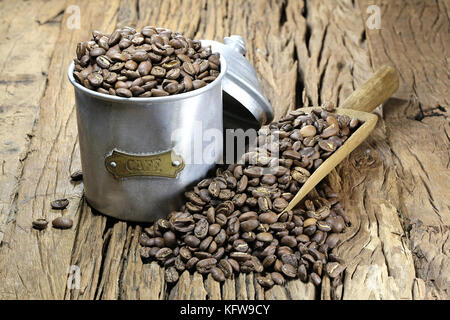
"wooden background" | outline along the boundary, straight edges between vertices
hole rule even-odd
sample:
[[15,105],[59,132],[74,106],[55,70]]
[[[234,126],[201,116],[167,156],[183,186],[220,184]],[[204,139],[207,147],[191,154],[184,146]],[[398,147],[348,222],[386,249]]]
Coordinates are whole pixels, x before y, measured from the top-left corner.
[[[68,299],[264,299],[450,299],[449,102],[449,1],[338,0],[334,1],[272,0],[215,0],[152,0],[76,1],[81,14],[80,29],[69,29],[74,0],[0,1],[0,239],[0,299],[37,298]],[[66,70],[75,53],[76,43],[89,37],[93,29],[109,32],[123,25],[138,26],[155,25],[168,27],[195,38],[220,40],[231,34],[241,34],[247,43],[248,57],[257,70],[266,96],[272,102],[277,118],[300,105],[317,105],[329,100],[339,104],[380,66],[391,63],[401,74],[401,87],[398,93],[378,111],[382,118],[372,136],[329,176],[329,181],[341,192],[352,222],[336,252],[345,259],[347,268],[342,282],[333,283],[325,277],[320,290],[296,280],[265,291],[255,283],[253,275],[241,275],[220,285],[209,278],[204,281],[200,275],[183,274],[177,286],[166,290],[162,270],[155,264],[143,265],[137,252],[140,227],[111,219],[92,212],[83,199],[83,185],[70,182],[69,173],[80,168],[73,89],[66,77]],[[42,216],[50,220],[60,214],[50,209],[50,201],[63,196],[71,200],[67,213],[75,222],[72,230],[64,231],[49,228],[42,233],[31,229],[31,221]],[[381,30],[370,30],[366,24],[368,6],[373,4],[381,7]],[[66,285],[70,265],[81,270],[81,288],[71,290]]]

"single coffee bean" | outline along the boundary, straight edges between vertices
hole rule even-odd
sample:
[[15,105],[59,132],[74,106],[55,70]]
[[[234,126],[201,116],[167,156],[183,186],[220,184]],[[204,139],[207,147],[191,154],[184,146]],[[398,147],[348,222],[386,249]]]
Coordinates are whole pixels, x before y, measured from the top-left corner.
[[98,47],[99,48],[95,48],[90,51],[90,56],[94,58],[105,54],[106,53],[105,49]]
[[260,224],[260,222],[259,221],[255,219],[251,219],[240,223],[240,230],[244,231],[245,232],[249,232],[255,230]]
[[194,230],[194,234],[197,238],[202,239],[206,237],[208,235],[209,227],[208,221],[205,219],[201,219],[201,220],[197,222]]
[[290,278],[295,278],[297,274],[296,269],[295,267],[290,264],[283,264],[281,268],[282,273],[287,277]]
[[154,89],[151,89],[152,96],[155,97],[161,97],[168,96],[169,94],[169,93],[162,89],[158,89],[152,88]]
[[273,207],[274,211],[278,212],[282,212],[288,205],[288,203],[285,199],[281,198],[276,198],[273,202]]
[[313,272],[310,276],[311,278],[312,283],[316,286],[319,286],[321,284],[321,280],[320,276]]
[[198,247],[201,241],[196,237],[192,235],[187,235],[186,237],[185,235],[184,241],[188,246],[193,247],[193,248]]
[[221,268],[215,267],[214,266],[211,270],[211,275],[213,279],[219,282],[221,282],[225,281],[225,275]]
[[329,248],[332,249],[339,243],[339,235],[336,233],[331,233],[333,234],[329,234],[326,240],[326,243]]
[[297,241],[294,236],[285,236],[281,239],[280,243],[283,245],[285,245],[292,248],[293,246],[294,248],[297,244]]
[[263,172],[264,169],[260,167],[251,167],[244,169],[244,171],[243,171],[245,175],[251,178],[258,178],[262,176]]
[[155,256],[156,259],[162,261],[166,260],[172,256],[173,255],[173,251],[169,248],[165,247],[166,248],[160,248],[157,252]]
[[52,201],[51,204],[52,209],[58,210],[62,210],[66,208],[69,204],[69,200],[64,198],[65,199],[60,199]]
[[325,271],[329,277],[333,279],[334,278],[338,277],[345,269],[345,267],[344,267],[337,262],[328,262],[325,267]]
[[322,275],[323,264],[322,261],[315,261],[313,265],[313,271],[320,276]]
[[119,88],[117,89],[116,90],[116,94],[119,96],[128,98],[132,97],[132,92],[129,90],[125,88]]
[[261,223],[270,224],[274,224],[276,221],[277,223],[278,218],[277,214],[276,214],[273,212],[266,212],[258,216],[260,217],[258,218]]
[[52,225],[54,228],[61,229],[70,229],[73,225],[73,220],[69,218],[65,217],[58,217],[52,221]]
[[199,249],[203,251],[206,251],[210,245],[213,240],[213,238],[212,236],[208,236],[208,237],[204,239],[200,242]]
[[271,275],[272,279],[274,283],[274,284],[283,286],[285,283],[286,282],[285,279],[281,273],[277,272],[272,272]]
[[170,231],[166,231],[163,236],[164,239],[164,243],[170,248],[174,248],[177,244],[176,236],[174,232]]
[[42,230],[46,229],[47,225],[48,225],[48,221],[47,220],[43,218],[41,218],[34,220],[32,223],[33,228],[38,230]]
[[193,269],[195,267],[199,260],[197,257],[193,257],[187,261],[186,265],[186,269]]
[[70,176],[71,180],[74,181],[81,181],[83,178],[83,174],[81,170],[76,170],[78,171],[74,171]]
[[274,255],[270,255],[265,257],[262,263],[264,267],[265,268],[267,269],[273,265],[277,259],[278,258]]
[[267,232],[261,232],[256,235],[256,239],[263,242],[271,242],[273,239],[273,235],[271,233]]
[[168,283],[174,283],[178,281],[179,277],[179,275],[177,269],[174,267],[170,267],[165,270],[165,281]]
[[272,276],[269,274],[265,275],[267,276],[258,275],[256,278],[257,283],[263,287],[266,288],[271,288],[275,284],[273,278],[272,280]]
[[308,277],[307,273],[307,269],[306,269],[305,265],[301,264],[298,268],[297,272],[298,276],[301,281],[306,282]]

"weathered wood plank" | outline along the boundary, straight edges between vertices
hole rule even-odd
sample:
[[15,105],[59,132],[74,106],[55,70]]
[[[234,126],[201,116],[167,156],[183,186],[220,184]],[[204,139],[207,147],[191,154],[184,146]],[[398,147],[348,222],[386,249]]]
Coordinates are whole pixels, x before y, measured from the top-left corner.
[[0,245],[4,234],[4,224],[9,220],[13,220],[16,208],[16,193],[23,165],[23,161],[28,155],[28,148],[33,129],[39,110],[39,101],[44,93],[47,76],[47,71],[55,44],[58,37],[61,17],[54,23],[41,24],[37,21],[48,5],[60,10],[66,4],[62,1],[53,0],[46,3],[39,1],[0,1],[0,12],[2,12],[2,18],[0,22],[0,54],[2,61],[0,68],[0,182],[1,189],[0,196]]
[[95,298],[100,275],[100,271],[102,266],[103,244],[110,234],[105,233],[106,225],[106,218],[95,212],[83,201],[82,211],[78,225],[78,228],[70,264],[79,268],[80,274],[80,288],[66,288],[65,299],[82,299],[89,300]]
[[[386,139],[390,149],[389,156],[392,160],[389,170],[396,183],[395,192],[388,198],[398,212],[405,227],[413,254],[417,276],[425,281],[426,287],[425,297],[445,299],[450,298],[450,251],[448,246],[450,229],[450,212],[448,190],[450,190],[449,153],[450,144],[449,135],[450,130],[449,115],[450,100],[449,83],[449,65],[448,61],[450,37],[448,31],[450,26],[449,13],[450,8],[447,1],[406,1],[400,2],[363,0],[360,5],[365,8],[370,4],[378,5],[381,10],[381,30],[366,30],[372,60],[375,67],[388,63],[397,67],[401,76],[401,86],[393,101],[385,106]],[[368,15],[364,9],[364,19],[368,19]]]
[[[79,1],[81,12],[81,29],[69,29],[66,23],[68,15],[64,15],[56,46],[49,67],[47,86],[43,97],[40,102],[39,122],[36,127],[23,167],[20,184],[17,191],[16,208],[11,220],[6,227],[6,233],[0,254],[0,299],[11,299],[19,297],[23,299],[60,299],[64,298],[66,288],[67,272],[71,262],[71,256],[81,209],[82,184],[71,184],[68,177],[73,165],[78,159],[73,90],[66,79],[66,69],[73,56],[73,51],[77,41],[87,37],[90,29],[95,28],[107,30],[118,8],[118,2],[110,1],[107,7],[96,1]],[[50,209],[50,200],[65,197],[70,200],[70,204],[63,214],[75,220],[72,230],[57,230],[50,227],[41,232],[31,229],[31,222],[36,218],[44,216],[50,221],[62,213]]]

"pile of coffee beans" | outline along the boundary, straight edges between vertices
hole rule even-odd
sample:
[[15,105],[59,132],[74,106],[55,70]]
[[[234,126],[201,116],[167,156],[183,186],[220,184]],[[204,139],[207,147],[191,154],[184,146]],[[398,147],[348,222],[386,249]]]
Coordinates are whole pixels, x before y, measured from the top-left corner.
[[212,52],[211,47],[202,47],[201,41],[185,38],[182,34],[163,28],[146,26],[139,32],[130,27],[115,30],[112,34],[104,34],[98,31],[94,31],[92,40],[85,42],[81,42],[77,45],[75,62],[74,77],[79,83],[87,88],[101,93],[126,97],[158,97],[178,94],[201,88],[214,81],[220,73],[220,55]]
[[339,243],[339,235],[350,222],[336,193],[324,185],[316,187],[316,197],[310,197],[294,210],[284,211],[289,203],[314,170],[342,144],[360,124],[358,120],[332,113],[332,105],[325,108],[317,108],[308,113],[298,110],[259,130],[256,146],[243,155],[241,163],[217,169],[214,177],[205,179],[185,194],[186,202],[179,212],[171,212],[166,219],[160,219],[141,234],[141,256],[144,262],[156,260],[165,268],[166,281],[171,284],[177,281],[180,273],[186,270],[203,274],[211,274],[214,279],[221,282],[239,272],[254,272],[258,274],[256,278],[261,286],[268,288],[275,284],[282,285],[288,279],[300,278],[303,282],[310,280],[316,285],[320,285],[322,276],[325,272],[333,279],[340,276],[344,269],[339,259],[329,252]]

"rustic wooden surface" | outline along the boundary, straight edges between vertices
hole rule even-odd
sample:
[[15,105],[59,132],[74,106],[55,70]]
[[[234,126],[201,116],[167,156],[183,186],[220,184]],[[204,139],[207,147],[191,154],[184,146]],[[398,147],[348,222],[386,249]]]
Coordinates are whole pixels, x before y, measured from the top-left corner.
[[[0,235],[0,299],[282,299],[450,299],[450,281],[449,120],[449,6],[447,1],[336,0],[332,1],[274,0],[270,1],[224,0],[208,1],[182,0],[111,0],[106,7],[104,1],[11,1],[0,1],[0,57]],[[328,181],[341,193],[353,225],[343,234],[343,243],[335,250],[345,261],[347,268],[342,282],[334,283],[325,277],[321,288],[295,280],[266,291],[256,284],[252,274],[239,276],[221,285],[209,278],[184,273],[176,286],[167,289],[162,270],[156,263],[142,265],[137,249],[141,227],[105,217],[91,210],[83,200],[83,183],[71,183],[67,175],[80,167],[73,90],[66,78],[66,69],[73,56],[76,43],[88,37],[92,29],[111,31],[117,26],[161,25],[184,32],[190,37],[219,40],[230,34],[241,34],[247,43],[248,57],[257,70],[266,96],[271,101],[277,118],[299,105],[317,105],[326,101],[341,102],[379,67],[388,64],[395,66],[401,74],[401,87],[398,93],[378,110],[380,121],[371,137],[329,175]],[[61,197],[70,198],[70,207],[63,213],[75,220],[74,228],[64,231],[49,228],[42,233],[31,229],[31,220],[43,216],[50,219],[60,214],[50,209],[50,201]],[[374,4],[381,8],[381,30],[367,28],[368,6]],[[80,8],[82,29],[69,29],[67,22],[71,15],[67,8],[75,3]],[[70,289],[67,284],[72,268],[79,268],[81,275],[81,289]]]

